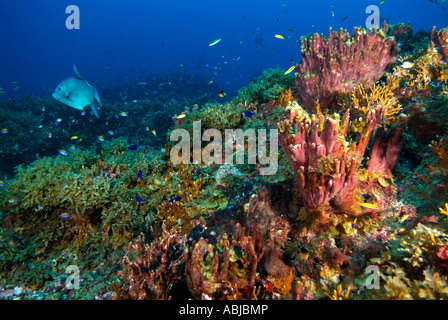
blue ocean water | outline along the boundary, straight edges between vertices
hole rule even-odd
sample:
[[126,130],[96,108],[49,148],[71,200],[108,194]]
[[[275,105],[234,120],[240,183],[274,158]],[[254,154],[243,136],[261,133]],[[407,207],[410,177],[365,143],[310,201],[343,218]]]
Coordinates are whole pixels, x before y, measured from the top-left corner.
[[[130,81],[137,81],[148,76],[184,70],[193,74],[204,75],[229,93],[235,92],[266,69],[278,66],[285,70],[300,61],[299,37],[316,32],[327,35],[329,27],[336,29],[342,27],[351,31],[353,26],[365,26],[367,17],[366,8],[370,5],[379,6],[381,18],[391,23],[410,22],[414,31],[445,27],[448,20],[448,13],[443,4],[427,0],[393,1],[365,0],[361,1],[321,0],[310,1],[272,0],[178,1],[131,0],[127,1],[99,0],[72,0],[68,1],[40,0],[4,0],[0,5],[0,85],[3,89],[0,100],[17,99],[30,94],[44,97],[49,96],[60,81],[73,75],[73,63],[77,64],[85,78],[95,83],[99,91]],[[66,20],[71,15],[65,12],[69,5],[76,5],[79,9],[79,29],[67,29]],[[222,42],[210,47],[209,42],[222,37]],[[285,39],[277,39],[274,34],[281,34]]]

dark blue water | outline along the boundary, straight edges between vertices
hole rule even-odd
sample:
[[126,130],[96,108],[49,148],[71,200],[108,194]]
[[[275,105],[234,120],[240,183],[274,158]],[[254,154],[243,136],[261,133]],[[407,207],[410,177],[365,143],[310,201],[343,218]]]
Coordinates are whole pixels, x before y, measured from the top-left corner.
[[[334,29],[345,28],[351,31],[354,26],[364,26],[368,16],[365,12],[368,5],[378,5],[382,18],[387,18],[389,23],[411,22],[414,31],[446,27],[448,20],[448,13],[442,5],[425,0],[400,1],[388,0],[382,4],[378,1],[316,0],[312,1],[214,0],[172,0],[168,1],[138,0],[119,1],[115,0],[3,0],[0,5],[0,87],[4,88],[4,94],[0,95],[0,99],[19,98],[27,94],[48,96],[62,79],[73,76],[73,63],[77,64],[84,77],[96,84],[101,94],[102,89],[145,78],[151,75],[185,70],[191,73],[205,75],[226,91],[233,91],[247,84],[250,79],[259,75],[265,69],[278,66],[285,69],[300,61],[299,37],[312,32],[320,32],[327,36],[330,25]],[[65,23],[68,16],[65,11],[68,5],[77,5],[80,11],[80,30],[68,30]],[[224,40],[210,48],[209,43],[219,37]],[[283,35],[285,40],[274,38],[275,33]]]

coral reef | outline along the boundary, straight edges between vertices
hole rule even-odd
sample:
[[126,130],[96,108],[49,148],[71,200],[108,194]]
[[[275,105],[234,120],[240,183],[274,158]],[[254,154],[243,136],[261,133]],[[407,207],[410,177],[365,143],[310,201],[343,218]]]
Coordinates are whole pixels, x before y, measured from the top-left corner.
[[[0,181],[0,299],[107,299],[184,300],[188,299],[241,300],[331,299],[338,300],[369,299],[446,299],[448,295],[448,208],[447,95],[446,29],[419,32],[414,35],[410,25],[399,24],[378,30],[354,29],[352,35],[343,29],[326,37],[316,34],[301,38],[303,57],[294,77],[277,68],[268,70],[239,91],[236,97],[217,103],[203,86],[209,86],[209,80],[198,77],[184,78],[185,86],[173,87],[178,79],[168,75],[142,80],[156,88],[149,93],[141,84],[130,83],[104,94],[116,100],[104,102],[104,119],[100,122],[42,99],[32,97],[0,103],[0,120],[3,124],[1,157],[7,161],[18,154],[23,164],[16,167],[14,178],[10,167],[3,170],[7,178]],[[175,129],[186,129],[192,138],[193,122],[201,120],[202,129],[277,129],[279,142],[277,174],[261,177],[259,164],[211,163],[173,163],[168,135]],[[82,281],[79,289],[69,290],[66,285],[69,266],[78,266]],[[36,145],[24,140],[22,131],[33,130]],[[237,144],[233,136],[222,148],[223,153]],[[248,157],[250,144],[245,140],[244,160]],[[273,137],[270,133],[263,142],[268,144]],[[232,150],[234,160],[240,151]]]

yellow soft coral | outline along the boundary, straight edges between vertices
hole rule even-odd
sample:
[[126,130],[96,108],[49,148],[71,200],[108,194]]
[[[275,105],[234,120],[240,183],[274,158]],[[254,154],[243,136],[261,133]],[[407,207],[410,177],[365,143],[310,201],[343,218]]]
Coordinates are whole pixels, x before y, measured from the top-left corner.
[[439,162],[442,167],[446,169],[448,168],[448,154],[444,145],[445,141],[442,137],[438,142],[434,141],[431,142],[429,146],[433,151],[439,158]]
[[382,122],[385,124],[389,124],[395,121],[395,117],[401,110],[401,106],[398,101],[391,89],[387,85],[383,86],[376,84],[370,88],[367,93],[362,85],[358,86],[352,93],[352,99],[354,106],[360,113],[365,115],[370,111],[382,109]]
[[350,292],[350,287],[349,285],[344,294],[343,292],[342,285],[338,284],[336,290],[335,288],[332,295],[325,293],[331,300],[348,300]]
[[439,208],[440,212],[441,213],[447,216],[448,218],[448,203],[445,203],[445,209]]
[[292,91],[290,88],[287,88],[287,89],[281,92],[280,94],[277,98],[276,102],[278,105],[285,106],[294,99]]

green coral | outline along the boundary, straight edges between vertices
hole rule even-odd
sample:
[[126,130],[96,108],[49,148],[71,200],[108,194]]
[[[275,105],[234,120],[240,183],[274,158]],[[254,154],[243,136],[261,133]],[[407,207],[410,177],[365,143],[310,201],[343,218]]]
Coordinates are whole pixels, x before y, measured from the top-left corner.
[[183,124],[178,127],[174,128],[175,129],[179,128],[188,130],[191,137],[193,133],[192,126],[194,121],[201,121],[201,129],[216,129],[223,133],[225,129],[234,129],[240,126],[243,118],[242,113],[244,110],[240,109],[234,102],[229,102],[224,104],[212,103],[208,103],[198,111],[189,113]]
[[294,77],[290,74],[285,74],[278,66],[277,68],[264,70],[260,77],[251,80],[250,84],[240,89],[236,98],[237,100],[242,102],[246,101],[251,102],[265,103],[278,99],[281,94],[286,90],[295,88],[293,83]]
[[446,282],[445,277],[441,275],[438,266],[437,250],[448,240],[448,235],[436,228],[426,226],[420,223],[414,229],[400,233],[388,243],[387,250],[383,252],[381,257],[372,259],[373,263],[382,265],[380,275],[385,281],[383,288],[386,299],[444,299],[448,298],[448,286]]
[[[159,156],[148,155],[143,158],[142,153],[126,150],[127,142],[121,138],[105,143],[98,157],[94,148],[81,153],[73,152],[65,156],[58,156],[54,158],[43,158],[36,161],[27,167],[19,166],[17,170],[17,176],[4,187],[0,195],[0,201],[5,205],[6,209],[4,213],[12,218],[14,229],[18,231],[20,235],[32,235],[38,233],[40,237],[55,241],[60,237],[67,235],[68,230],[99,225],[103,228],[113,228],[116,232],[120,229],[132,230],[143,223],[145,212],[149,211],[149,201],[141,204],[135,200],[136,195],[143,199],[148,200],[154,196],[154,192],[148,188],[139,188],[135,183],[137,171],[140,167],[145,176],[141,180],[148,184],[160,172],[163,162]],[[59,217],[66,213],[70,215],[67,219]]]

